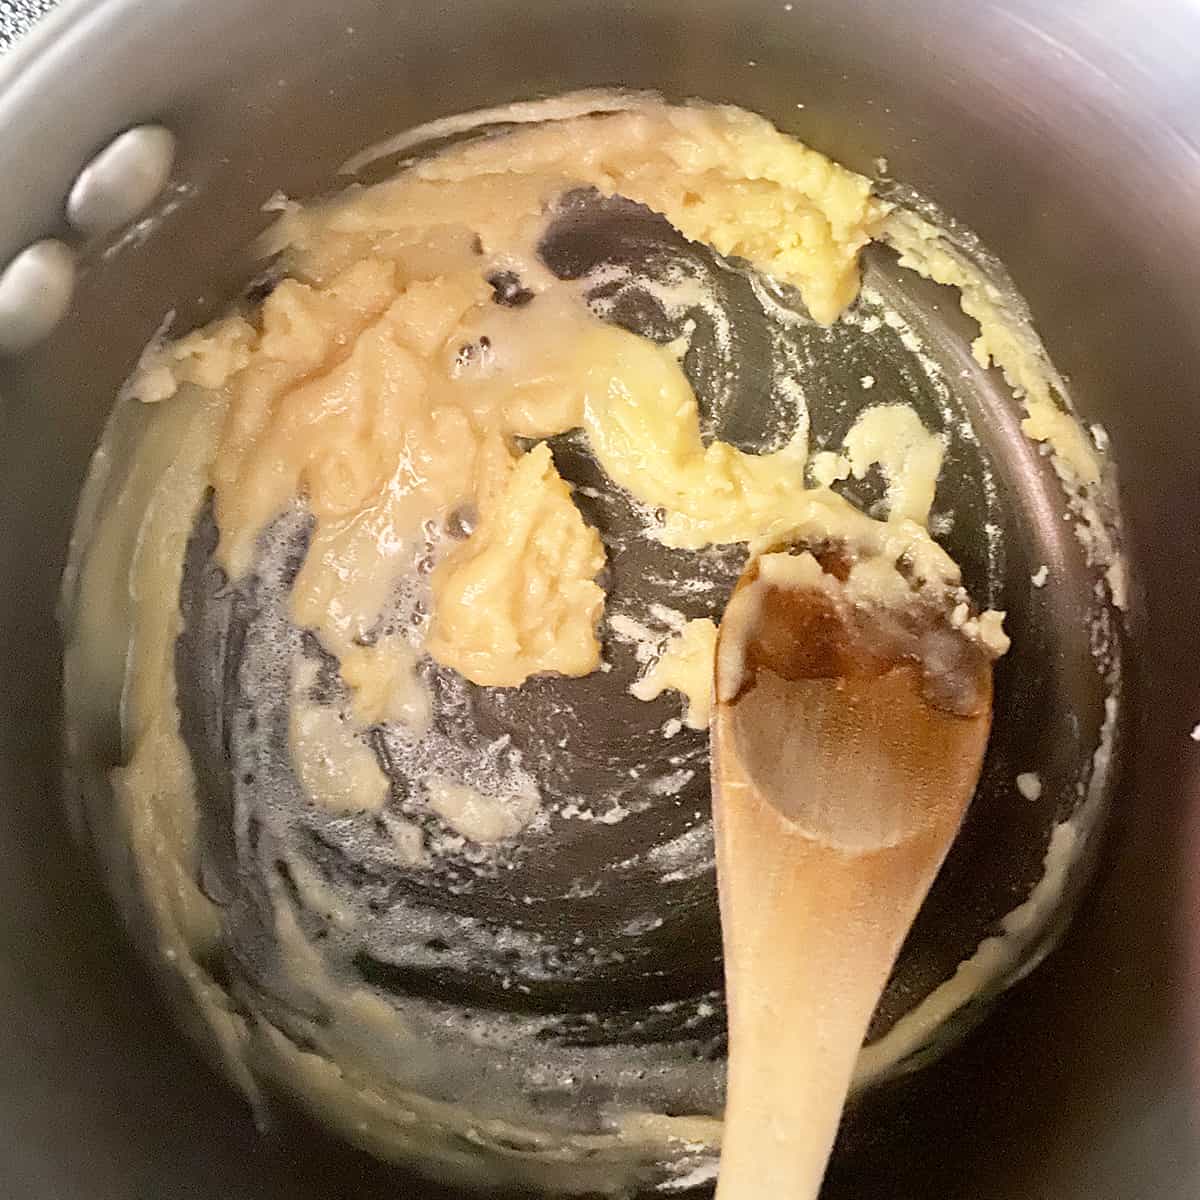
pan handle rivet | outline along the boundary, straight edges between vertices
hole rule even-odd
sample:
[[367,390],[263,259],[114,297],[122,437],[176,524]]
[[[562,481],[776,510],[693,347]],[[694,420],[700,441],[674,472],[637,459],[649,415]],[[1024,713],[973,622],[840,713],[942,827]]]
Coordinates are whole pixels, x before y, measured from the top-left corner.
[[129,223],[158,197],[167,183],[175,160],[176,138],[170,131],[158,125],[144,125],[127,130],[116,137],[81,170],[67,198],[66,211],[69,222],[80,232],[88,236],[105,235]]
[[18,354],[34,346],[50,334],[68,311],[75,285],[76,269],[74,256],[69,248],[58,240],[47,239],[32,244],[18,254],[0,273],[0,354]]

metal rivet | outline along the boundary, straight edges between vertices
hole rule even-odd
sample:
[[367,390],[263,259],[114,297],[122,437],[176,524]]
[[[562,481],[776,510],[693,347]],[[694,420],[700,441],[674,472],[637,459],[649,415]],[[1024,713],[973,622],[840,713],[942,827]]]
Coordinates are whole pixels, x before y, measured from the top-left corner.
[[60,241],[48,239],[33,244],[17,255],[0,274],[0,354],[16,354],[31,348],[50,334],[68,311],[74,289],[76,273],[74,257],[69,248]]
[[67,198],[67,218],[73,226],[86,235],[103,235],[128,224],[161,193],[169,178],[174,163],[176,139],[170,131],[160,126],[147,125],[130,129],[118,136],[86,165],[79,174]]

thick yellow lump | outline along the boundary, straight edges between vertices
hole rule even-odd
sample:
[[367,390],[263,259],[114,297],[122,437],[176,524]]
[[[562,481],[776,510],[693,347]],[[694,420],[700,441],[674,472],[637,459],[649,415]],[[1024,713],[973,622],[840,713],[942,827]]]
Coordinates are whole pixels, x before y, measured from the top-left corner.
[[592,672],[600,663],[600,649],[595,630],[605,595],[593,580],[606,561],[598,533],[584,523],[567,487],[555,470],[547,444],[541,443],[518,461],[492,507],[468,542],[442,564],[434,578],[435,617],[427,647],[432,656],[479,685],[516,686],[533,674],[549,671],[575,677]]

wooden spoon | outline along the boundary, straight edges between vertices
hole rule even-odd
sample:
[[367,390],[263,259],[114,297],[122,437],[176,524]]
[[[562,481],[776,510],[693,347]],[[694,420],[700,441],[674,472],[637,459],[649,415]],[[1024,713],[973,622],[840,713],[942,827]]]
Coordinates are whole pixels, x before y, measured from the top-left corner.
[[811,1200],[819,1191],[860,1047],[899,948],[959,828],[976,784],[991,722],[990,656],[956,629],[947,611],[912,597],[912,603],[863,608],[846,593],[847,562],[773,554],[750,565],[725,612],[718,645],[713,748],[714,816],[729,1025],[729,1070],[718,1200]]

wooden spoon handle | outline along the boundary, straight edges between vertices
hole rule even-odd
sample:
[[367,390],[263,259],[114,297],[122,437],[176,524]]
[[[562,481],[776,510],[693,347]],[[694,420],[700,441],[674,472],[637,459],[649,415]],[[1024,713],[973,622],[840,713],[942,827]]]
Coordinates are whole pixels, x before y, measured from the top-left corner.
[[736,754],[722,753],[728,727],[719,722],[714,734],[715,819],[729,1016],[730,1068],[718,1200],[810,1200],[817,1196],[867,1026],[902,942],[940,864],[949,835],[936,829],[893,846],[864,853],[838,849],[810,838],[765,799],[739,769]]

